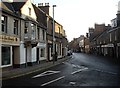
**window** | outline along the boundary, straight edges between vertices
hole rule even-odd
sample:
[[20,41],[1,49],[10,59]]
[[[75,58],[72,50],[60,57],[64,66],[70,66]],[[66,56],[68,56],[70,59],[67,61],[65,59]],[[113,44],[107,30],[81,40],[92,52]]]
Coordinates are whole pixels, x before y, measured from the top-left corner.
[[40,38],[40,28],[38,26],[37,30],[37,34],[39,40]]
[[29,15],[31,15],[31,8],[27,8],[29,9]]
[[58,27],[59,33],[60,35],[61,31],[60,33],[60,27]]
[[113,27],[117,27],[117,19],[116,18],[111,21],[111,26]]
[[8,33],[7,32],[7,17],[3,15],[2,16],[1,18],[2,22],[2,32]]
[[9,65],[10,63],[10,47],[3,47],[2,45],[2,65]]
[[35,24],[32,23],[31,25],[32,31],[31,35],[32,33],[32,39],[35,39]]
[[117,39],[117,31],[115,31],[115,42]]
[[42,38],[44,39],[41,40],[45,40],[45,34],[44,30],[42,30],[42,36],[43,34]]
[[60,42],[60,55],[62,55],[62,44]]
[[45,49],[41,49],[41,57],[44,57],[45,53]]
[[14,34],[18,35],[18,20],[15,20],[14,18]]
[[110,43],[112,40],[112,36],[110,32]]
[[28,22],[25,22],[25,28],[24,33],[27,34],[28,32],[28,24],[29,26]]

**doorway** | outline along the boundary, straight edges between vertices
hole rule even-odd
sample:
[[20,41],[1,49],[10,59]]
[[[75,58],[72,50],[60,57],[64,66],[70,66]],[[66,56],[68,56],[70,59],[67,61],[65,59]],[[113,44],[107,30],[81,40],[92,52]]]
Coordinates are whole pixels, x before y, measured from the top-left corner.
[[18,51],[20,51],[18,46],[13,46],[12,49],[12,60],[13,68],[20,67],[20,52]]
[[41,63],[39,61],[39,56],[40,52],[39,54],[39,48],[37,48],[37,54],[36,52],[37,56],[36,54],[37,58],[37,63]]

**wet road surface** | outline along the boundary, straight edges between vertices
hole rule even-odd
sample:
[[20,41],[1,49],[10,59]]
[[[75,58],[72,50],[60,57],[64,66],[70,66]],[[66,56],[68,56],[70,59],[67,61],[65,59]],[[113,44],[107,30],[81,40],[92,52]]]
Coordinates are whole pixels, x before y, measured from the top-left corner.
[[74,53],[72,56],[72,58],[66,61],[61,63],[61,64],[45,70],[43,71],[37,72],[27,75],[11,79],[5,80],[3,82],[3,86],[19,86],[28,87],[32,86],[36,87],[43,86],[56,86],[61,88],[64,87],[69,87],[71,88],[77,86],[77,87],[82,86],[120,86],[120,69],[119,64],[113,61],[110,61],[109,58],[105,59],[107,58],[92,55],[81,53]]

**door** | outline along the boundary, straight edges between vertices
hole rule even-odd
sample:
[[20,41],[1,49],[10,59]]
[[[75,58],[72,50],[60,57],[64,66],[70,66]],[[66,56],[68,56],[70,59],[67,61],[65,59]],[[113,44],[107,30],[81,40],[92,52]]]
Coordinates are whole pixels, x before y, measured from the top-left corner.
[[37,62],[39,63],[39,48],[37,48],[37,56],[36,54],[37,58]]

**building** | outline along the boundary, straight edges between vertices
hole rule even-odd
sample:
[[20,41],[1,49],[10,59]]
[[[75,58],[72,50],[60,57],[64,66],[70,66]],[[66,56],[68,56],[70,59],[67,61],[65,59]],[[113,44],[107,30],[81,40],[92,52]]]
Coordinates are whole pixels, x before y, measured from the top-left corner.
[[[2,56],[1,60],[0,67],[19,67],[32,66],[32,65],[37,63],[41,60],[45,60],[47,59],[46,54],[46,38],[47,22],[47,18],[45,13],[34,5],[32,4],[30,0],[25,1],[27,2],[1,2],[2,14],[1,18],[2,22],[1,25],[2,25],[1,29],[2,33],[0,36],[0,41],[2,42],[0,47],[1,49],[1,56]],[[39,13],[39,17],[38,15]]]
[[37,28],[37,36],[38,40],[37,38],[38,42],[37,47],[35,49],[36,53],[33,55],[36,55],[36,58],[38,63],[43,60],[47,60],[47,44],[46,40],[47,28],[47,18],[46,13],[42,11],[39,7],[38,5],[38,7],[33,4],[32,4],[34,8],[37,18],[38,25]]
[[83,52],[84,50],[84,35],[80,35],[80,37],[76,38],[74,38],[71,42],[70,41],[68,45],[69,49],[73,51],[74,52]]
[[97,50],[96,47],[98,47],[97,44],[98,39],[97,39],[99,35],[100,35],[105,31],[110,28],[110,25],[106,26],[104,25],[106,24],[95,24],[95,28],[89,28],[89,38],[90,46],[89,44],[90,49],[90,53],[92,53],[97,54]]
[[0,11],[1,17],[1,25],[0,40],[1,44],[0,45],[1,52],[0,65],[1,68],[9,67],[13,67],[17,64],[19,64],[23,62],[21,61],[20,60],[20,52],[19,54],[20,46],[19,48],[20,44],[20,27],[21,27],[20,23],[21,21],[20,16],[14,13],[12,8],[11,3],[8,3],[0,2],[0,6],[1,4],[0,9],[1,7],[2,11]]
[[[31,3],[31,0],[26,0],[26,2],[0,2],[0,7],[2,10],[2,12],[0,12],[1,18],[1,23],[0,42],[0,50],[1,52],[0,57],[1,55],[0,62],[0,67],[3,69],[5,69],[17,67],[24,67],[31,66],[35,64],[38,64],[43,60],[47,61],[52,60],[52,50],[53,36],[52,32],[53,28],[53,19],[50,15],[49,17],[49,4],[45,2],[45,6],[41,6],[41,4],[40,4],[37,6]],[[55,45],[55,50],[58,54],[58,58],[62,58],[62,57],[67,55],[67,46],[68,42],[66,36],[65,31],[63,28],[63,26],[56,21],[55,22],[55,40],[56,38]]]
[[[58,54],[58,58],[63,58],[61,57],[66,56],[67,50],[67,46],[68,40],[67,42],[66,34],[64,30],[62,25],[56,21],[54,19],[54,26],[55,30],[54,28],[55,32],[55,50]],[[39,6],[38,7],[44,11],[47,15],[47,55],[48,61],[54,60],[53,59],[53,55],[52,57],[53,51],[53,19],[49,14],[49,6],[50,8],[49,3],[45,3],[45,6],[43,3],[39,3]]]
[[111,22],[111,26],[109,25],[104,27],[105,30],[103,30],[103,27],[99,27],[100,31],[101,30],[103,31],[99,33],[98,32],[96,36],[93,34],[95,34],[94,32],[96,31],[92,30],[92,33],[90,29],[89,28],[89,33],[90,37],[89,35],[90,41],[90,49],[91,53],[95,53],[96,54],[110,57],[115,58],[117,58],[118,61],[120,57],[120,38],[119,33],[120,35],[120,29],[119,31],[120,27],[120,9],[119,5],[120,7],[120,3],[119,1],[118,7],[118,11],[116,15],[116,18],[112,19]]

